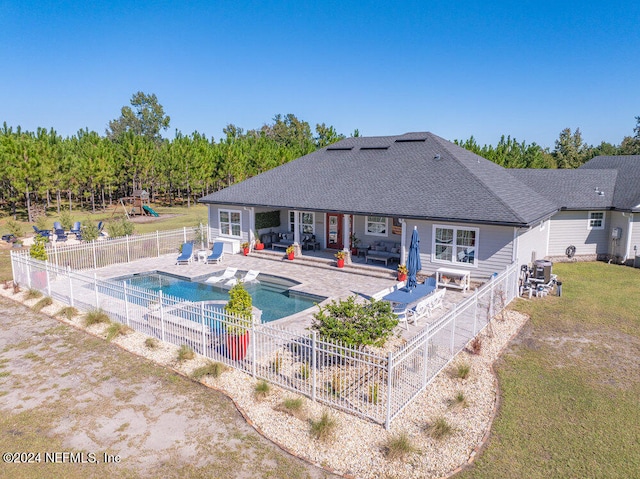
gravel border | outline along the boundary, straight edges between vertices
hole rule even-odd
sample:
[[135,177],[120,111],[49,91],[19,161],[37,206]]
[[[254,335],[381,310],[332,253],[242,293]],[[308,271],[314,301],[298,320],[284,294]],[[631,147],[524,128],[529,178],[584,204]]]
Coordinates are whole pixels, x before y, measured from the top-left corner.
[[[301,396],[272,385],[266,398],[258,401],[253,394],[257,381],[250,376],[235,369],[229,369],[216,379],[207,376],[200,382],[228,395],[245,418],[256,430],[288,452],[333,473],[355,478],[370,479],[381,477],[408,478],[437,478],[454,474],[473,461],[487,440],[498,405],[498,383],[492,365],[528,319],[524,314],[506,310],[503,318],[496,317],[481,333],[482,347],[478,356],[463,350],[392,423],[389,432],[378,425],[304,398],[303,413],[295,416],[283,411],[281,405],[285,398],[297,398]],[[177,362],[178,347],[161,341],[154,350],[145,346],[146,335],[135,331],[113,339],[113,343],[131,352],[188,376],[197,368],[208,363],[208,359],[198,355],[193,360]],[[106,338],[106,326],[102,324],[85,327],[82,314],[71,319],[55,316],[65,305],[54,300],[53,304],[44,308],[41,312],[99,337]],[[326,410],[336,420],[336,427],[329,441],[311,439],[309,420],[319,418]],[[390,438],[406,433],[417,451],[392,461],[385,458],[385,447]],[[441,439],[434,439],[429,432],[429,425],[439,418],[444,418],[452,428],[452,433]],[[25,291],[13,295],[13,289],[0,288],[0,294],[32,307],[39,299],[25,301]],[[455,378],[451,371],[461,362],[470,365],[470,375],[465,379]],[[464,396],[467,407],[452,407],[451,402],[460,391]]]

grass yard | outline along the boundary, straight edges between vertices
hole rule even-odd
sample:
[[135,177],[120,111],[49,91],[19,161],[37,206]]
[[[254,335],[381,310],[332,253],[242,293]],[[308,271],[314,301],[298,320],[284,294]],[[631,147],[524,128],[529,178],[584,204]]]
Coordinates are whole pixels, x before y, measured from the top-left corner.
[[554,271],[563,283],[563,296],[517,301],[513,307],[532,316],[530,321],[496,367],[501,387],[502,401],[489,444],[471,468],[459,474],[456,478],[555,478],[566,477],[621,478],[640,477],[640,314],[640,270],[601,263],[554,264]]

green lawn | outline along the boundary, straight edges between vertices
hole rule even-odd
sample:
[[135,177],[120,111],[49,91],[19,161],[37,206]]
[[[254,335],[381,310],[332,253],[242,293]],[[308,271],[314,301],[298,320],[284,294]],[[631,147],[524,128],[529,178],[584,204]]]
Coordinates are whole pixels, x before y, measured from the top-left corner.
[[568,477],[621,478],[640,477],[640,270],[601,263],[554,264],[554,271],[563,282],[563,297],[516,301],[513,308],[531,315],[530,322],[496,367],[500,383],[502,403],[493,427],[489,445],[471,468],[459,474],[458,478],[560,478]]

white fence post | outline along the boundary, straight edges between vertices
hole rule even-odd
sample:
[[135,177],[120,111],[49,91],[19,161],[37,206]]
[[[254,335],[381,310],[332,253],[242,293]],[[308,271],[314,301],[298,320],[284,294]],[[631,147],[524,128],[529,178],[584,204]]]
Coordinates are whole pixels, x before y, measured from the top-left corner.
[[27,270],[27,284],[29,289],[31,289],[32,285],[31,284],[31,263],[30,259],[28,259],[26,260]]
[[97,276],[95,272],[94,274],[94,286],[95,296],[96,310],[99,309],[99,300],[98,293],[97,280]]
[[71,274],[71,270],[70,266],[67,266],[67,273],[69,280],[69,288],[70,302],[70,306],[74,307],[73,285]]
[[317,333],[314,329],[312,332],[312,356],[311,360],[312,368],[312,392],[311,397],[312,401],[316,401],[316,394],[317,388],[316,390],[317,378]]
[[161,290],[159,290],[158,293],[158,298],[160,306],[160,310],[161,332],[161,338],[164,343],[165,339],[164,317],[164,315],[163,294]]
[[126,322],[127,326],[130,326],[129,311],[129,304],[127,292],[127,288],[126,281],[122,281],[123,287],[123,289],[125,306],[125,310]]
[[183,227],[183,243],[186,243],[187,241],[187,236],[186,227]]
[[473,337],[475,337],[477,332],[477,315],[478,301],[479,303],[478,296],[478,289],[476,286],[474,294],[474,312],[473,333]]
[[393,367],[393,357],[391,352],[389,351],[387,361],[387,369],[388,373],[387,382],[387,404],[386,417],[384,427],[388,430],[390,426],[391,420],[392,393],[393,383],[392,379],[394,374]]
[[160,243],[159,236],[159,232],[157,229],[156,233],[156,237],[157,253],[157,257],[161,256],[160,255]]
[[94,265],[94,269],[97,269],[96,249],[95,241],[94,239],[92,242],[92,245],[93,259]]
[[53,243],[54,251],[54,257],[56,266],[59,266],[58,259],[58,255],[57,246],[56,242]]
[[125,239],[126,241],[127,260],[127,264],[131,262],[130,257],[130,250],[129,239],[129,235],[126,235]]
[[202,327],[202,347],[203,345],[202,354],[203,356],[207,356],[206,352],[207,350],[206,345],[206,341],[205,320],[205,311],[204,304],[202,301],[200,304],[201,308],[200,308]]
[[429,354],[429,343],[431,339],[431,335],[426,335],[423,356],[423,368],[424,372],[423,377],[423,387],[426,387],[428,380],[429,374],[428,376]]
[[450,352],[452,356],[454,354],[455,342],[455,333],[456,323],[457,313],[456,304],[454,304],[452,314],[453,314],[452,323],[451,343],[450,348]]

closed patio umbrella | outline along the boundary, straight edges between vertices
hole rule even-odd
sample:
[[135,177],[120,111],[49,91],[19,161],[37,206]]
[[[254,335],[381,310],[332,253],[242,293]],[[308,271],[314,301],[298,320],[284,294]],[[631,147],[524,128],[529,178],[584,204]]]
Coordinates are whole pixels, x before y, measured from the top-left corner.
[[407,289],[415,288],[417,284],[416,276],[418,271],[421,270],[421,263],[419,251],[419,237],[417,227],[414,226],[406,265],[408,272],[407,281],[406,285]]

